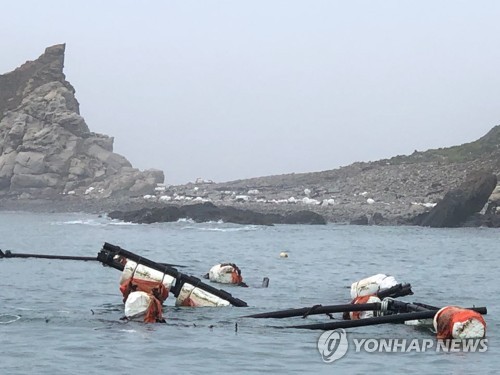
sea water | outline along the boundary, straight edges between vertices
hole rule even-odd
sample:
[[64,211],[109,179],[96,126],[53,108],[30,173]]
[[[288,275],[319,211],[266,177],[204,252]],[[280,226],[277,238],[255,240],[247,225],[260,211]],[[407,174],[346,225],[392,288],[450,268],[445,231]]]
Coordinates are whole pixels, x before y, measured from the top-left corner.
[[[259,226],[212,223],[197,224],[188,221],[143,225],[129,224],[83,213],[45,214],[18,212],[0,212],[0,248],[11,252],[85,256],[95,256],[106,241],[156,261],[185,265],[181,272],[200,277],[218,262],[232,262],[238,265],[249,288],[216,286],[247,302],[250,307],[198,308],[175,308],[173,295],[165,302],[164,315],[168,324],[146,324],[123,321],[123,303],[118,287],[119,271],[94,262],[35,259],[0,259],[0,374],[143,374],[151,371],[155,373],[369,373],[496,373],[500,365],[498,337],[499,329],[499,282],[498,229],[476,228],[444,229],[334,225],[318,226],[293,225]],[[349,303],[351,283],[377,273],[391,274],[401,282],[411,283],[414,294],[400,300],[435,305],[487,306],[487,352],[466,353],[462,352],[411,351],[407,353],[355,352],[351,346],[344,357],[332,363],[325,363],[316,346],[322,331],[279,328],[288,325],[333,321],[325,315],[272,320],[241,318],[248,314],[290,308]],[[378,339],[435,339],[435,334],[429,329],[396,324],[347,329],[348,336]],[[263,277],[270,277],[269,288],[261,288]],[[279,258],[282,251],[289,253],[289,258]]]

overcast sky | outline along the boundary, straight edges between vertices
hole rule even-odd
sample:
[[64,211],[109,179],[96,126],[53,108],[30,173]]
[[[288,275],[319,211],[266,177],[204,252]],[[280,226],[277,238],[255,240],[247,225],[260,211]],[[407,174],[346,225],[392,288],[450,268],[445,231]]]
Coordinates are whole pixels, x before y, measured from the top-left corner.
[[91,1],[19,1],[2,1],[0,29],[0,73],[7,73],[28,60],[34,60],[50,45],[66,43],[65,75],[75,88],[82,115],[92,131],[113,136],[115,149],[140,169],[156,168],[164,170],[167,183],[177,184],[192,181],[199,177],[219,182],[258,176],[332,169],[359,161],[370,161],[432,148],[446,147],[476,140],[500,122],[500,1],[402,1],[267,0]]

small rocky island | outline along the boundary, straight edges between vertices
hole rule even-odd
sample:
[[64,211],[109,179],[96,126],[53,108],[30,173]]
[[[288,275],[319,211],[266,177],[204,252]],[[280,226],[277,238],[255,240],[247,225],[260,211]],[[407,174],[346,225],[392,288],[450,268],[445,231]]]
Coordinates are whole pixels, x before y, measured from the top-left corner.
[[414,153],[372,162],[358,162],[341,168],[318,172],[263,177],[219,183],[201,178],[185,185],[171,186],[164,185],[164,173],[158,170],[139,171],[123,156],[113,152],[113,137],[91,132],[80,113],[74,89],[63,74],[65,45],[50,46],[37,60],[27,62],[11,72],[0,76],[0,209],[43,211],[82,211],[98,213],[110,213],[112,217],[138,222],[172,221],[186,216],[196,221],[217,220],[268,225],[274,223],[296,223],[319,224],[327,222],[369,225],[419,225],[435,227],[476,226],[500,227],[497,205],[500,201],[500,190],[497,186],[497,177],[500,172],[500,126],[495,126],[482,138],[462,145]]

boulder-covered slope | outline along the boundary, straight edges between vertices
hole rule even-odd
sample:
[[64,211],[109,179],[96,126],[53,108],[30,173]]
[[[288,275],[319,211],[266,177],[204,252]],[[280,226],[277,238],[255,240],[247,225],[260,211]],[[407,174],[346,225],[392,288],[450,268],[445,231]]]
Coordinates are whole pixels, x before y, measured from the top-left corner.
[[[170,199],[182,202],[186,200],[203,200],[225,205],[235,205],[265,212],[286,212],[307,209],[320,213],[331,222],[366,224],[412,224],[417,216],[428,211],[442,200],[447,193],[458,188],[475,172],[482,171],[498,177],[500,173],[500,126],[495,126],[486,135],[475,141],[456,146],[431,150],[370,162],[358,162],[336,169],[317,172],[269,176],[219,183],[215,183],[201,179],[194,183],[168,187],[159,199]],[[489,199],[490,203],[497,201],[500,207],[500,189],[497,187]]]
[[65,44],[51,46],[36,60],[27,62],[13,71],[0,76],[0,197],[45,198],[54,198],[63,195],[106,197],[121,196],[137,196],[153,192],[156,185],[164,180],[163,172],[158,170],[139,171],[123,156],[113,152],[113,138],[106,135],[91,132],[79,112],[79,104],[75,96],[75,89],[66,79],[63,72]]

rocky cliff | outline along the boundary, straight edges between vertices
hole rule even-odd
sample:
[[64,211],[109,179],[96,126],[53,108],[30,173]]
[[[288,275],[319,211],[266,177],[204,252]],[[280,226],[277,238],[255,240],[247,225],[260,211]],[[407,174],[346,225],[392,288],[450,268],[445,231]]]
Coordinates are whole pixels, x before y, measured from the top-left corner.
[[164,180],[163,172],[158,170],[140,171],[132,166],[126,158],[113,152],[113,138],[108,136],[91,132],[80,113],[73,86],[67,81],[63,72],[65,44],[50,47],[36,60],[27,62],[12,72],[0,76],[0,197],[43,198],[55,198],[64,195],[104,197],[115,197],[140,196],[153,192],[156,185]]

